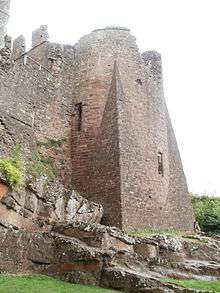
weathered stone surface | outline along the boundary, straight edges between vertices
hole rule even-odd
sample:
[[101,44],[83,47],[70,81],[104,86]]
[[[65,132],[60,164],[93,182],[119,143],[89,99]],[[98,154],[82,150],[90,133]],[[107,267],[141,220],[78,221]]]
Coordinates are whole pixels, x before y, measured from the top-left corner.
[[101,220],[103,215],[103,210],[102,206],[93,202],[91,202],[80,196],[77,192],[73,191],[71,195],[68,200],[66,208],[66,220],[69,221],[85,222],[90,223],[100,223]]
[[54,239],[47,234],[45,233],[37,233],[32,235],[29,247],[27,247],[28,253],[27,252],[28,259],[32,261],[35,264],[43,264],[41,265],[54,263],[57,259],[58,256],[56,254]]
[[29,219],[41,227],[52,223],[61,221],[65,222],[74,221],[82,221],[92,223],[100,223],[103,214],[103,210],[102,206],[89,201],[81,196],[75,191],[71,191],[65,188],[63,184],[57,181],[53,183],[48,183],[46,177],[41,177],[28,183],[26,188],[10,190],[3,182],[2,193],[4,190],[4,194],[0,199],[2,204],[24,217]]
[[19,208],[17,204],[14,199],[10,196],[6,196],[1,199],[1,203],[2,203],[6,206],[7,206],[8,209],[12,209],[17,212],[19,212]]
[[213,261],[206,261],[189,259],[185,259],[184,261],[176,263],[173,267],[177,268],[181,271],[182,271],[194,274],[195,275],[208,276],[212,276],[213,278],[217,277],[218,279],[220,276],[220,263],[217,263]]
[[5,222],[3,224],[1,221],[0,228],[0,269],[1,271],[10,272],[16,272],[21,271],[27,269],[27,256],[26,254],[29,241],[29,236],[27,232],[23,233],[22,231],[18,230],[18,228]]
[[[220,270],[219,263],[189,259],[184,261],[171,261],[168,263],[159,261],[163,254],[160,252],[165,250],[172,255],[178,253],[173,250],[173,246],[165,249],[158,245],[159,253],[154,264],[150,258],[137,253],[133,253],[132,246],[137,244],[140,245],[140,239],[126,237],[124,233],[117,229],[100,225],[83,223],[61,224],[53,227],[52,232],[48,231],[47,232],[33,231],[28,232],[13,225],[8,224],[7,221],[0,221],[0,269],[11,272],[22,272],[29,271],[57,277],[70,282],[86,284],[101,285],[105,287],[118,289],[127,292],[196,292],[196,291],[183,288],[166,282],[162,282],[161,278],[173,277],[182,278],[192,278],[208,280],[212,280],[219,277]],[[111,243],[112,238],[117,239],[123,246],[117,247],[118,243]],[[103,242],[103,235],[114,235],[107,239],[107,243]],[[154,245],[147,243],[153,241],[145,239],[143,245]],[[180,240],[184,246],[184,240]]]
[[89,224],[81,222],[75,222],[67,224],[60,223],[55,225],[52,230],[66,236],[73,237],[79,239],[84,242],[88,245],[105,249],[112,249],[118,251],[118,250],[130,252],[133,252],[133,248],[132,244],[136,241],[132,238],[125,234],[117,228],[109,227],[102,225],[93,224]]
[[149,244],[145,243],[138,243],[134,245],[134,251],[138,254],[142,256],[147,259],[154,259],[158,257],[159,257],[159,252],[158,245]]
[[108,268],[103,270],[101,278],[101,285],[105,287],[121,290],[128,292],[134,293],[145,292],[168,292],[172,293],[177,292],[200,292],[192,289],[186,289],[180,286],[172,285],[174,284],[159,281],[158,279],[152,278],[152,276],[143,275],[129,271],[112,268]]
[[165,234],[163,235],[158,235],[153,237],[154,240],[157,241],[158,245],[162,248],[173,251],[175,252],[180,251],[183,249],[183,245],[181,241],[177,238],[173,237],[169,235],[165,235]]

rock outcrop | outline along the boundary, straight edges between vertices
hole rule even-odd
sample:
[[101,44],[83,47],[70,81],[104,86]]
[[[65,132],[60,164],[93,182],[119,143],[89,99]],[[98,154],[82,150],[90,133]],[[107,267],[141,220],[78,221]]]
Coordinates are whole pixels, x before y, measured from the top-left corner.
[[55,223],[42,231],[28,231],[9,224],[2,220],[0,224],[0,270],[11,272],[33,272],[56,277],[69,282],[85,284],[91,284],[120,290],[126,292],[199,292],[195,290],[187,289],[162,280],[166,278],[212,280],[220,278],[220,241],[203,235],[197,239],[191,238],[177,238],[165,235],[159,235],[155,237],[142,239],[130,236],[116,228],[82,222],[65,222]]
[[43,177],[39,178],[35,181],[29,182],[25,188],[17,189],[11,189],[6,183],[4,176],[1,176],[0,191],[0,208],[1,212],[0,219],[5,220],[16,225],[20,228],[23,228],[27,230],[39,229],[51,225],[55,222],[63,221],[67,223],[70,221],[82,221],[86,223],[100,223],[103,213],[103,209],[101,205],[89,201],[81,196],[78,192],[69,190],[62,185],[59,181],[48,183],[47,178]]

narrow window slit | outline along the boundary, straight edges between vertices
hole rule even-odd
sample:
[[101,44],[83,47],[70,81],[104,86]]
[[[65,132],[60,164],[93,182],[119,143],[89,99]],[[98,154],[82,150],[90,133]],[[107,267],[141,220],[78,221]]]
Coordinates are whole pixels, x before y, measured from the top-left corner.
[[158,152],[158,173],[163,176],[164,174],[163,158],[163,154],[160,152]]
[[75,104],[75,106],[77,117],[77,130],[80,131],[82,130],[82,113],[83,109],[82,106],[82,102]]

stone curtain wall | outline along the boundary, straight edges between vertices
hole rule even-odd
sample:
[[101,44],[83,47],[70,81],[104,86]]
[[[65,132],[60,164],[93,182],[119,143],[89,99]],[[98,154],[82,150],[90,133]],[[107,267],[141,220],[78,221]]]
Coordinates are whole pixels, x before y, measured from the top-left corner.
[[[17,142],[23,144],[28,149],[32,151],[38,144],[43,146],[39,148],[41,153],[55,162],[59,171],[59,174],[65,184],[69,184],[72,182],[71,177],[72,168],[71,157],[71,150],[72,138],[71,129],[73,111],[72,113],[72,88],[71,75],[74,58],[74,49],[70,46],[63,46],[47,42],[37,47],[31,49],[27,55],[23,56],[25,45],[22,36],[14,41],[14,48],[12,53],[13,61],[13,66],[6,72],[0,72],[0,106],[0,124],[1,128],[0,137],[0,155],[4,154]],[[53,148],[49,142],[52,140],[62,142],[58,150]],[[55,55],[58,50],[59,56]],[[53,55],[53,63],[51,60]],[[56,61],[59,57],[59,62]]]

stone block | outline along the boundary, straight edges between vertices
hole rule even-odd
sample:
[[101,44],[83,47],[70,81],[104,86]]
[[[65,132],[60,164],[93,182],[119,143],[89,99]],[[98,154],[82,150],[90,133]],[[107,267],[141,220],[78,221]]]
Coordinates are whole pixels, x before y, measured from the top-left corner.
[[158,257],[159,255],[159,249],[157,245],[150,244],[144,243],[138,243],[134,245],[134,252],[135,252],[143,257],[147,259],[153,259]]
[[83,242],[90,246],[99,248],[104,249],[111,249],[116,251],[133,252],[133,246],[121,236],[117,237],[112,232],[110,227],[106,227],[102,225],[89,224],[83,223],[73,223],[65,224],[59,223],[61,224],[57,224],[53,227],[53,231],[57,232],[60,234],[78,239]]
[[34,193],[27,193],[25,199],[25,201],[24,208],[34,213],[37,208],[38,200],[35,195]]
[[67,203],[66,210],[66,220],[69,221],[81,222],[94,223],[100,223],[101,220],[103,215],[103,210],[102,206],[93,202],[91,202],[81,196],[75,191],[73,191]]

